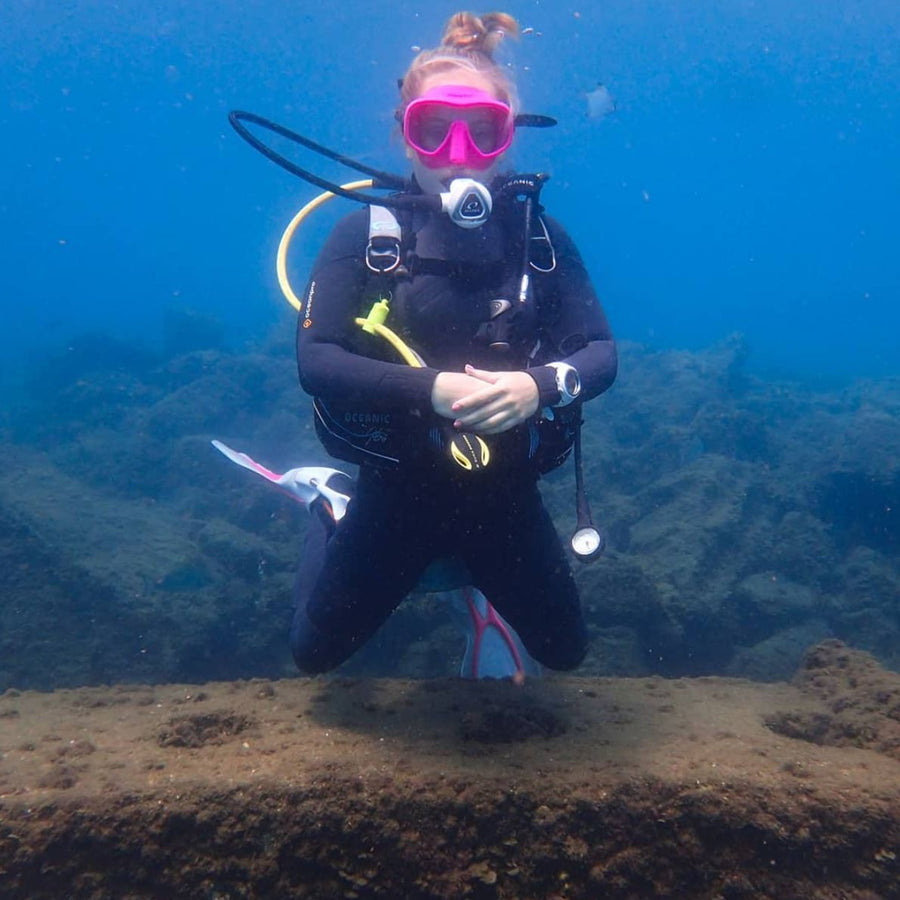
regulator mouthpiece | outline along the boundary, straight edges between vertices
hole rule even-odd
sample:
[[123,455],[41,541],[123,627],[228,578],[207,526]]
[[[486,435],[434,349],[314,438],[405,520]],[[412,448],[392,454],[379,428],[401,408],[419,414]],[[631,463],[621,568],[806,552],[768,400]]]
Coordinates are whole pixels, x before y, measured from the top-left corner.
[[482,226],[488,219],[492,210],[492,198],[487,186],[471,178],[458,178],[451,181],[448,191],[440,195],[443,210],[455,224],[464,229],[473,229]]

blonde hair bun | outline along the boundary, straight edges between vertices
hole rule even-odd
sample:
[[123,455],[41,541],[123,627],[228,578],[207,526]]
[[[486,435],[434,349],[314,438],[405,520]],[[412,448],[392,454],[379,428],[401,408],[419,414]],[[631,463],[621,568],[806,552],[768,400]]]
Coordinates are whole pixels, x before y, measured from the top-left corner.
[[480,17],[465,11],[454,14],[446,23],[441,43],[442,47],[451,47],[465,51],[481,53],[490,59],[506,35],[518,38],[520,31],[517,21],[509,14],[497,12],[489,13]]
[[508,103],[515,113],[518,107],[517,93],[505,70],[494,61],[493,54],[505,37],[519,38],[520,29],[516,19],[506,13],[492,12],[479,17],[470,12],[463,11],[452,15],[445,25],[442,39],[439,47],[420,51],[400,82],[401,100],[396,116],[401,122],[406,106],[421,93],[421,87],[426,76],[436,72],[450,71],[460,67],[483,74],[490,82],[496,97]]

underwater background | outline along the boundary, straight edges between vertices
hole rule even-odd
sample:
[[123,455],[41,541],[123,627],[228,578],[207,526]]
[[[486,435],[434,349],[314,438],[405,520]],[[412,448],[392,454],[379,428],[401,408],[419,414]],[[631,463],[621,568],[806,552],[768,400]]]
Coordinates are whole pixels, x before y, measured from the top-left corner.
[[[528,33],[503,50],[527,110],[557,117],[557,128],[521,132],[511,160],[518,169],[552,173],[542,200],[580,245],[622,349],[622,374],[610,394],[590,405],[586,437],[590,491],[610,538],[607,557],[578,574],[595,641],[584,674],[732,674],[772,679],[790,676],[806,645],[838,636],[900,668],[900,538],[896,524],[900,495],[900,253],[900,6],[886,1],[706,0],[688,5],[667,2],[505,3]],[[433,45],[457,3],[240,4],[9,1],[0,9],[0,209],[3,225],[0,350],[0,688],[286,674],[290,586],[305,525],[304,512],[215,455],[208,442],[216,437],[276,468],[323,461],[292,366],[293,314],[277,292],[273,252],[292,214],[318,192],[252,152],[227,125],[231,108],[255,111],[373,166],[403,172],[404,160],[393,117],[397,81],[418,48]],[[436,600],[408,606],[351,666],[381,675],[452,672],[458,640]],[[298,283],[331,225],[351,204],[338,202],[312,219],[298,239],[291,269]],[[564,535],[572,524],[572,473],[568,466],[547,480],[545,493]],[[325,160],[300,154],[296,159],[330,180],[354,177]],[[602,115],[589,102],[600,83],[616,104]]]
[[[900,6],[887,0],[701,0],[695,3],[613,1],[576,3],[511,2],[504,6],[531,32],[506,51],[526,109],[558,117],[557,129],[521,133],[513,160],[520,169],[551,172],[545,203],[573,232],[594,274],[617,335],[663,347],[700,348],[737,330],[747,336],[754,366],[807,378],[899,374],[900,256],[896,252],[900,203]],[[7,316],[1,339],[5,355],[52,345],[87,327],[159,342],[165,306],[181,305],[221,317],[233,345],[262,334],[283,314],[270,260],[281,226],[314,190],[249,152],[227,125],[226,113],[235,107],[259,112],[373,165],[403,171],[392,115],[400,77],[417,47],[433,45],[456,3],[343,3],[328,9],[310,2],[223,3],[8,0],[0,14],[0,114],[5,135],[0,151],[5,258],[0,284]],[[614,115],[589,118],[586,95],[603,82],[617,102]],[[311,254],[329,228],[323,216],[303,236]],[[311,161],[329,177],[342,174],[313,157]]]

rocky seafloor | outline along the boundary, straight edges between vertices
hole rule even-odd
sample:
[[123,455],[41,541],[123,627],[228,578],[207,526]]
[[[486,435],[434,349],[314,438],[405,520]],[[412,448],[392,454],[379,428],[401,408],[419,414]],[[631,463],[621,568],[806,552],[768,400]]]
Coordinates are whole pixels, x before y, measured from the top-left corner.
[[[292,671],[286,640],[293,576],[306,525],[305,510],[252,475],[231,465],[209,446],[215,437],[277,469],[327,461],[312,432],[309,404],[297,386],[289,334],[257,351],[192,350],[189,338],[164,355],[99,335],[75,339],[30,372],[22,392],[7,391],[0,428],[0,688],[50,688],[121,682],[188,682],[253,677],[281,678]],[[587,676],[720,675],[771,681],[791,677],[808,646],[831,636],[868,651],[889,668],[900,669],[900,456],[900,383],[886,379],[828,391],[748,376],[745,347],[737,337],[702,352],[658,352],[624,343],[618,381],[607,394],[588,405],[584,438],[587,481],[596,518],[607,530],[608,550],[598,562],[576,568],[592,636],[592,649],[579,674]],[[439,677],[456,673],[464,644],[439,596],[404,603],[377,638],[341,670],[344,675]],[[563,535],[574,527],[573,471],[569,463],[542,481],[545,495]]]
[[764,683],[718,677],[676,678],[547,677],[526,682],[364,678],[256,680],[189,685],[124,685],[40,693],[11,690],[0,696],[0,896],[6,900],[152,900],[226,900],[298,897],[332,900],[404,897],[413,900],[559,900],[584,897],[713,900],[882,900],[900,897],[900,676],[884,669],[870,656],[830,639],[809,651],[792,683]]

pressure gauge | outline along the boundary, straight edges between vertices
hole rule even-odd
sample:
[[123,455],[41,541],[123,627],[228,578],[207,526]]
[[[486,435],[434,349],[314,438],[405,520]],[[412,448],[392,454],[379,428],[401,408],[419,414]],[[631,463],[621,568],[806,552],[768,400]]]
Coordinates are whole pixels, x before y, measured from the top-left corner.
[[605,544],[604,538],[598,529],[591,525],[577,529],[571,539],[571,546],[576,556],[580,561],[589,562],[597,558],[603,551]]

